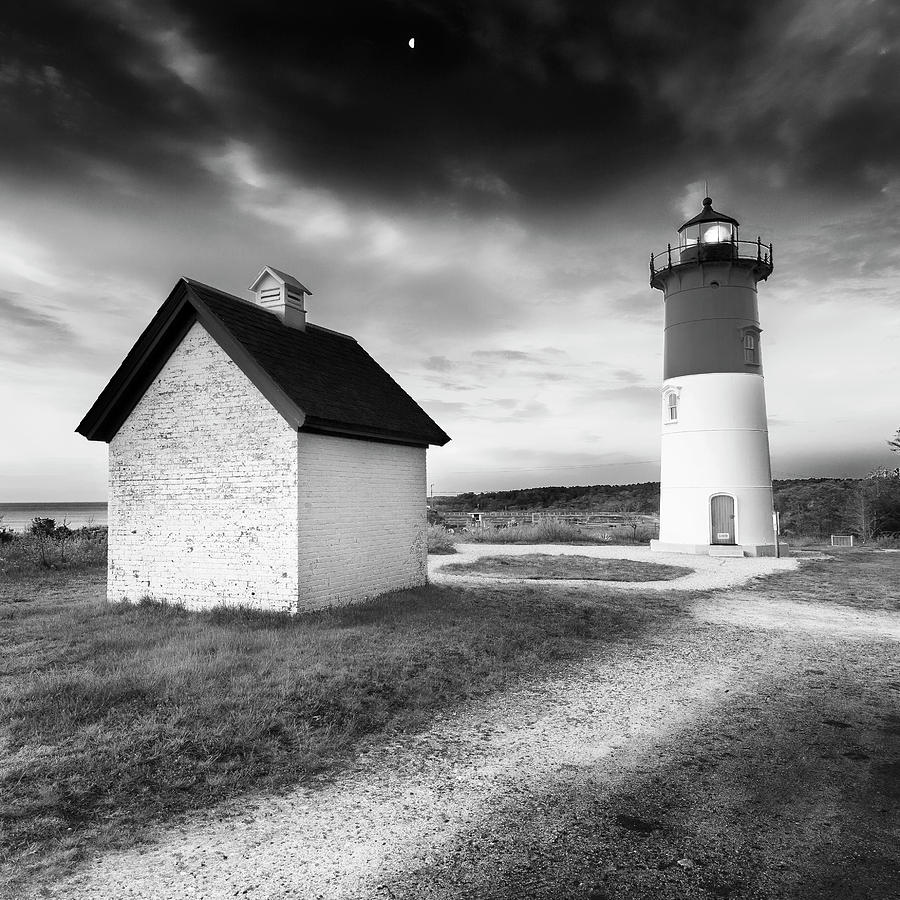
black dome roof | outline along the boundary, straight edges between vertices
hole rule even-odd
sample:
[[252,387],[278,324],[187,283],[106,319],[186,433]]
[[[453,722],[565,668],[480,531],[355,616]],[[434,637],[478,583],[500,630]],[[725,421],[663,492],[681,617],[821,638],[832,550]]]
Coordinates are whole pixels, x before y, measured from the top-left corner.
[[730,223],[735,226],[739,226],[739,222],[734,218],[722,213],[715,211],[712,207],[712,202],[711,198],[707,197],[703,201],[703,207],[700,213],[683,224],[678,230],[679,233],[690,226],[707,222],[717,221]]

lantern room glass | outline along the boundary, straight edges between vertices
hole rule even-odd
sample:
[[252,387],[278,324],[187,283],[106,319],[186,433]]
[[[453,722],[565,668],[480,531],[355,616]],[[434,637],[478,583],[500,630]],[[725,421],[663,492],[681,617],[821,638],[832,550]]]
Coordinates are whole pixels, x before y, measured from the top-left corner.
[[680,233],[680,248],[683,249],[701,244],[715,244],[733,242],[738,240],[737,227],[728,222],[720,221],[708,221],[687,228]]
[[728,221],[712,220],[692,225],[680,232],[679,239],[680,260],[685,263],[699,258],[708,260],[729,258],[734,255],[738,234],[737,226]]

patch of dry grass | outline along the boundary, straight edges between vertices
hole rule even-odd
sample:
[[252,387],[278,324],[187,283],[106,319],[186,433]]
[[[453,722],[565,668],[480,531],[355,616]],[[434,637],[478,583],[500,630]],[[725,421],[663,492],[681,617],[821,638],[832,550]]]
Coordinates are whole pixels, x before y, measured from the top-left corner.
[[842,548],[829,548],[824,551],[826,558],[805,560],[797,570],[767,577],[755,583],[752,590],[775,600],[782,598],[796,602],[846,605],[872,610],[900,610],[900,554],[877,550]]
[[41,550],[41,538],[31,533],[7,533],[6,539],[0,542],[0,578],[33,575],[48,569],[59,570],[72,570],[107,566],[107,530],[103,528],[84,528],[72,531],[71,536],[64,540],[47,537],[43,538],[43,556]]
[[646,526],[639,526],[633,541],[631,528],[601,529],[594,527],[581,527],[565,521],[546,519],[534,524],[524,524],[516,527],[492,529],[493,528],[476,529],[455,535],[456,541],[464,543],[534,544],[562,543],[569,544],[604,544],[645,543],[656,536],[656,532]]
[[452,563],[443,567],[441,571],[462,574],[477,574],[491,577],[518,578],[530,580],[554,580],[575,579],[632,582],[670,580],[692,573],[691,568],[623,559],[607,559],[576,555],[524,554],[482,557],[470,563]]
[[427,552],[430,554],[453,554],[457,552],[453,535],[443,527],[438,525],[429,525],[427,531]]

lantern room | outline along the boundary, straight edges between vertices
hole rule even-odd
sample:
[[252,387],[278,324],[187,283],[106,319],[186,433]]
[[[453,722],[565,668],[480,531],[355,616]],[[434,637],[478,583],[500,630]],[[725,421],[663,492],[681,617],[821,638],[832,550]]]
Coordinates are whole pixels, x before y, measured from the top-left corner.
[[666,291],[666,280],[674,270],[684,271],[706,263],[728,263],[737,267],[750,269],[755,281],[766,280],[773,270],[772,245],[763,243],[760,237],[753,241],[740,241],[739,236],[739,222],[732,217],[713,209],[711,198],[705,197],[701,212],[683,224],[678,230],[679,240],[677,245],[668,244],[666,250],[650,255],[650,282],[652,287]]
[[736,219],[712,209],[712,198],[706,197],[703,201],[703,207],[700,213],[686,222],[678,229],[679,237],[679,255],[682,262],[690,261],[698,258],[707,260],[732,258],[736,253],[739,223]]

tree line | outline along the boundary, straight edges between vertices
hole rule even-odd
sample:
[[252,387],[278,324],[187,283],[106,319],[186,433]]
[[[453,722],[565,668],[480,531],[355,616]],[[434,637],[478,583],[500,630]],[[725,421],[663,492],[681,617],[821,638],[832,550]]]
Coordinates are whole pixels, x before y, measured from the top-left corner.
[[[895,470],[877,469],[864,479],[834,478],[781,479],[773,482],[775,509],[779,512],[782,533],[787,536],[796,535],[823,537],[836,533],[851,533],[866,541],[883,534],[900,533],[900,474]],[[505,491],[460,494],[454,497],[434,497],[433,506],[440,511],[554,511],[563,512],[608,511],[659,514],[659,481],[624,485],[551,486]]]

